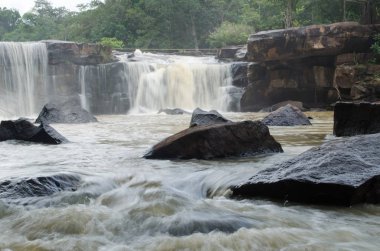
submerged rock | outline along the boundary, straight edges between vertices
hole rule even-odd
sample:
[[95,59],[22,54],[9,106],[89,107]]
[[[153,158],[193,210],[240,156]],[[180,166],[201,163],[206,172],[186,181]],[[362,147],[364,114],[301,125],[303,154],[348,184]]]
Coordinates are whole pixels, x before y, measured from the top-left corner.
[[60,134],[53,128],[47,124],[42,123],[40,126],[36,126],[27,120],[25,119],[20,119],[13,121],[2,121],[0,125],[0,141],[11,140],[21,140],[26,141],[43,143],[50,144],[58,144],[68,142],[68,140]]
[[357,104],[349,102],[337,102],[334,108],[334,135],[339,137],[344,136],[351,136],[363,134],[372,134],[380,132],[380,104],[372,103],[361,103]]
[[161,109],[157,112],[159,113],[157,114],[164,113],[168,115],[177,115],[190,114],[190,112],[188,112],[182,109],[178,108],[173,108],[175,109]]
[[73,97],[66,100],[61,100],[47,103],[43,108],[35,122],[38,123],[82,123],[97,122],[97,120],[91,113],[86,110],[82,108],[79,98]]
[[167,138],[154,146],[144,157],[148,159],[208,159],[230,157],[241,157],[250,156],[262,153],[267,153],[282,152],[281,145],[270,135],[268,127],[259,121],[245,121],[241,122],[235,122],[202,126],[197,126],[189,128]]
[[380,134],[375,134],[371,135],[365,135],[342,139],[328,142],[318,147],[313,148],[290,160],[259,172],[252,177],[247,183],[238,186],[232,187],[233,197],[249,198],[256,197],[266,197],[286,201],[290,201],[306,203],[348,206],[359,203],[380,203],[380,144]]
[[288,104],[287,106],[281,107],[275,111],[266,116],[262,121],[265,125],[270,126],[288,126],[307,125],[311,125],[311,124],[308,118],[305,114],[301,112],[301,110],[296,107],[292,105]]
[[219,113],[215,110],[212,110],[208,112],[200,109],[201,108],[197,108],[193,111],[190,126],[191,127],[203,125],[210,125],[224,123],[231,122],[233,122],[225,118]]
[[66,174],[59,174],[57,175],[31,178],[19,179],[14,179],[10,180],[0,181],[0,199],[15,199],[29,197],[35,197],[48,196],[61,191],[73,191],[77,190],[81,180],[79,176]]

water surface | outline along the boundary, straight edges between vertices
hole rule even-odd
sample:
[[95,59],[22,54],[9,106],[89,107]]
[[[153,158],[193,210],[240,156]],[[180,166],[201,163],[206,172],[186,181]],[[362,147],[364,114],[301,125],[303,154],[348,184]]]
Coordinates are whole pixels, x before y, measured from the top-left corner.
[[[380,206],[361,205],[350,208],[307,206],[290,203],[283,204],[266,200],[233,200],[228,197],[228,186],[243,182],[256,172],[273,164],[290,158],[327,140],[334,140],[332,133],[332,113],[309,113],[313,118],[313,126],[287,127],[270,127],[271,134],[283,145],[284,153],[241,159],[233,159],[209,161],[197,160],[178,161],[148,160],[141,158],[150,147],[164,138],[187,127],[190,121],[190,115],[173,116],[152,114],[138,115],[98,116],[99,123],[76,125],[56,124],[55,128],[72,142],[56,146],[22,143],[14,141],[0,142],[0,179],[42,176],[66,173],[80,176],[82,180],[77,192],[63,191],[50,196],[19,198],[15,200],[0,200],[0,250],[294,250],[378,250],[380,231]],[[263,118],[264,114],[252,113],[226,113],[226,117],[234,121]]]

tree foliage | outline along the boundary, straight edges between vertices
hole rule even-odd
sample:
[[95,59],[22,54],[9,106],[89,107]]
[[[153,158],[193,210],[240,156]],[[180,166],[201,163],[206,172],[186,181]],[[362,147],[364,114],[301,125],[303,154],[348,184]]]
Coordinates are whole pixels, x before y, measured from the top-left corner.
[[69,40],[81,42],[99,42],[105,38],[114,38],[129,47],[139,48],[194,48],[217,47],[232,44],[245,42],[247,32],[316,24],[337,22],[345,19],[351,21],[358,21],[366,17],[366,20],[376,20],[380,12],[380,1],[370,0],[347,1],[344,6],[344,0],[196,0],[93,0],[88,4],[80,5],[80,12],[72,12],[62,7],[58,8],[53,6],[48,0],[35,0],[35,5],[31,12],[27,12],[21,17],[17,11],[4,8],[0,9],[0,39],[18,41],[53,39]]

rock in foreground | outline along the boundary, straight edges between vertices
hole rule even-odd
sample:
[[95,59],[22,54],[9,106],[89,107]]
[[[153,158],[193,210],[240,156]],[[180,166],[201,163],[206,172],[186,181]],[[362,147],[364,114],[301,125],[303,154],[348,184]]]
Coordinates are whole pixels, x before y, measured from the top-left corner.
[[184,110],[179,108],[170,109],[166,108],[168,109],[161,109],[157,112],[159,113],[157,114],[164,113],[168,115],[177,115],[190,114],[190,113]]
[[58,175],[40,177],[30,178],[15,180],[6,180],[0,182],[0,199],[16,199],[28,197],[35,197],[48,196],[61,191],[75,191],[79,185],[81,180],[79,176],[66,174],[56,174]]
[[247,198],[258,197],[266,197],[284,201],[290,201],[306,203],[344,206],[348,206],[359,203],[380,203],[380,144],[380,134],[375,134],[371,135],[365,135],[328,142],[318,147],[313,148],[290,160],[259,172],[255,175],[246,183],[232,188],[233,193],[233,197]]
[[308,118],[301,110],[296,107],[292,105],[289,104],[285,106],[280,108],[266,116],[262,121],[265,125],[270,126],[290,126],[307,125],[311,125],[311,124]]
[[47,103],[43,108],[35,122],[38,123],[81,123],[97,122],[97,119],[90,113],[86,110],[82,108],[79,98],[74,97],[64,101],[61,100]]
[[339,137],[344,136],[351,136],[363,134],[372,134],[380,132],[380,104],[370,103],[362,103],[358,104],[346,102],[339,102],[335,105],[334,112],[334,135]]
[[217,124],[205,126],[197,126],[189,128],[167,138],[154,146],[144,157],[148,159],[208,159],[230,157],[242,157],[254,155],[262,153],[267,153],[282,152],[281,145],[270,135],[268,127],[258,121],[245,121],[241,122],[234,122],[221,124]]
[[49,144],[58,144],[68,142],[68,140],[57,132],[55,129],[48,125],[43,123],[39,126],[36,126],[30,122],[24,119],[20,119],[13,121],[2,121],[0,125],[0,141],[11,140],[19,140]]
[[201,108],[196,108],[193,112],[190,124],[190,127],[204,125],[210,125],[224,123],[231,122],[231,121],[223,117],[221,114],[214,110],[212,110],[208,112],[200,109]]

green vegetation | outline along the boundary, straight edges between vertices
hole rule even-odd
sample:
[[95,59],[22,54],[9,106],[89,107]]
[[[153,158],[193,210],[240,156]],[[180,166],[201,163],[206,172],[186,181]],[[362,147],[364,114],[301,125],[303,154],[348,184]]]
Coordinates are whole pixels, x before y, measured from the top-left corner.
[[380,34],[378,34],[374,36],[374,43],[371,45],[371,49],[374,54],[373,64],[374,63],[378,63],[379,65],[380,61]]
[[103,37],[102,39],[101,37],[100,43],[101,45],[110,47],[114,49],[118,49],[123,48],[124,44],[124,42],[115,38]]
[[96,42],[109,45],[115,48],[122,45],[134,48],[202,48],[216,47],[245,42],[249,32],[315,24],[338,22],[344,20],[352,21],[377,22],[380,12],[380,1],[366,0],[223,0],[93,0],[88,4],[80,6],[80,12],[72,12],[64,8],[54,8],[48,0],[35,0],[35,5],[33,9],[21,17],[17,11],[4,8],[0,8],[0,41],[35,41],[47,39],[56,39],[83,42]]
[[227,22],[223,22],[220,27],[210,34],[208,40],[207,40],[211,47],[222,47],[228,45],[237,45],[246,43],[247,39],[249,35],[250,34],[254,32],[253,28],[251,26],[243,24],[238,24]]

